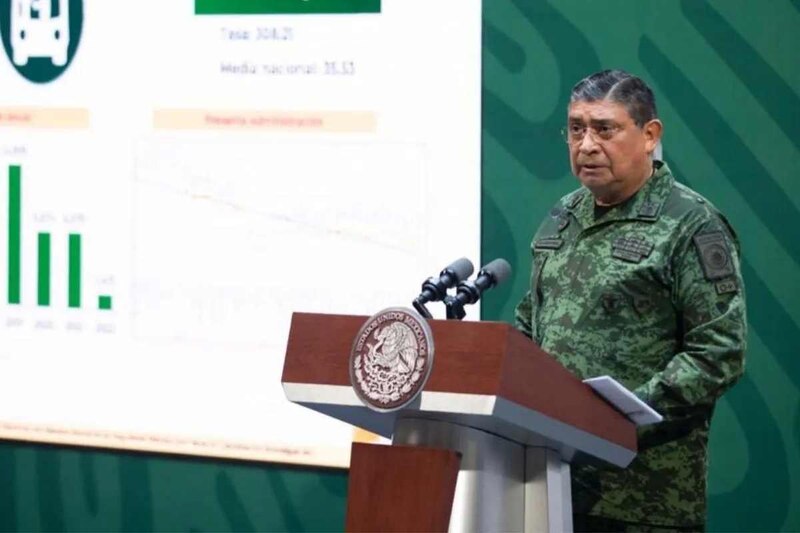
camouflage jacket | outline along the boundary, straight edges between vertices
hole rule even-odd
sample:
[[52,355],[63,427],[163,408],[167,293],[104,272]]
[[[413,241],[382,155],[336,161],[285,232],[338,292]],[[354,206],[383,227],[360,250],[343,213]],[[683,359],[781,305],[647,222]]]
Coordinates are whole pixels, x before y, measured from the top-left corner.
[[638,456],[626,470],[610,466],[573,465],[573,512],[644,524],[691,527],[706,524],[707,438],[715,402],[743,373],[746,329],[744,291],[739,265],[739,248],[735,234],[722,215],[700,195],[675,181],[666,164],[656,161],[656,172],[632,199],[595,220],[593,196],[584,187],[564,197],[541,225],[532,242],[533,263],[530,290],[516,308],[516,326],[581,379],[610,374],[666,417],[662,423],[638,429]]

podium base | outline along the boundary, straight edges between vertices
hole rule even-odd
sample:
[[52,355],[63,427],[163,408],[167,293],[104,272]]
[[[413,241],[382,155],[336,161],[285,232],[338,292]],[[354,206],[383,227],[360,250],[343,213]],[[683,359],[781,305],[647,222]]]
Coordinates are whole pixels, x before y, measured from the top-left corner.
[[460,453],[461,457],[449,527],[450,532],[497,531],[537,531],[560,532],[572,530],[569,465],[561,461],[558,452],[542,447],[529,447],[481,430],[448,422],[425,419],[404,418],[397,420],[393,437],[393,444],[449,449]]

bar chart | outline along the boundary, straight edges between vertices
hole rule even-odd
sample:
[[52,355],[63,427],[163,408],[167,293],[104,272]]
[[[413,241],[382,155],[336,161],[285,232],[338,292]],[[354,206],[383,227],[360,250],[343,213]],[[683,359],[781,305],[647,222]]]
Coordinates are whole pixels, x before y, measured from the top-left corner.
[[[66,306],[70,309],[80,309],[91,304],[84,298],[83,261],[83,246],[84,238],[82,233],[51,229],[44,231],[36,231],[34,235],[25,235],[23,224],[23,215],[24,181],[22,165],[10,164],[7,168],[8,211],[7,216],[7,280],[6,303],[11,306],[19,306],[31,303],[23,300],[23,277],[29,272],[33,274],[33,267],[25,264],[23,258],[23,243],[26,238],[35,238],[36,246],[36,266],[35,270],[36,296],[35,305],[39,307],[49,307],[53,305],[53,291],[62,290],[66,295]],[[96,302],[95,309],[102,311],[111,311],[113,307],[113,294],[96,294],[91,301]],[[55,287],[53,283],[54,268],[63,268],[66,272],[66,287]],[[66,262],[61,265],[54,265],[54,249],[58,245],[66,250]],[[57,218],[50,214],[38,216],[39,225],[50,222],[55,227]],[[74,217],[74,215],[64,215],[63,218]]]

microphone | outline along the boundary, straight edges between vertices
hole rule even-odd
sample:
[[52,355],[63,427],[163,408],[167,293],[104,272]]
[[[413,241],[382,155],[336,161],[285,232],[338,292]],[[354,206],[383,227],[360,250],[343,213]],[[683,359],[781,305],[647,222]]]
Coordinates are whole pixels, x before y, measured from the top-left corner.
[[424,307],[425,303],[433,301],[440,301],[447,297],[447,289],[451,288],[469,277],[474,272],[474,267],[471,261],[465,257],[463,257],[453,262],[442,270],[438,278],[432,277],[426,280],[422,285],[421,293],[413,302],[414,307],[426,318],[433,318],[430,314]]
[[448,296],[445,300],[448,319],[455,318],[460,320],[465,317],[464,305],[476,303],[480,298],[483,292],[500,284],[510,277],[511,273],[511,265],[504,259],[498,258],[485,265],[479,272],[474,280],[463,281],[458,284],[456,296]]
[[505,281],[511,275],[511,265],[504,259],[498,258],[485,265],[479,272],[475,280],[469,281],[464,281],[458,284],[457,295],[465,304],[474,304],[479,300],[483,292]]

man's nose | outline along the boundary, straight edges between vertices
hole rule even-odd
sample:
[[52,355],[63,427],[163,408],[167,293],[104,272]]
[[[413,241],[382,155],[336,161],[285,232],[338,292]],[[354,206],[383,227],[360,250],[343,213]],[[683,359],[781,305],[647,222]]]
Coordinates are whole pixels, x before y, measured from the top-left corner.
[[585,153],[590,153],[599,149],[599,145],[595,139],[590,129],[587,129],[584,134],[582,138],[578,144],[578,148],[580,152]]

